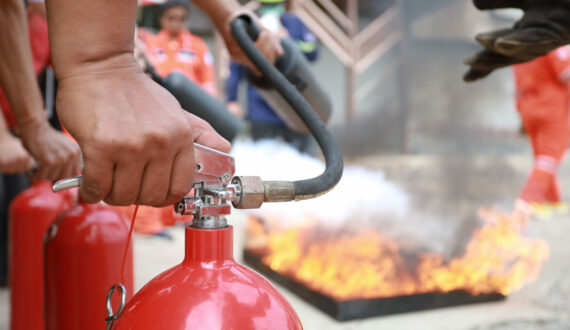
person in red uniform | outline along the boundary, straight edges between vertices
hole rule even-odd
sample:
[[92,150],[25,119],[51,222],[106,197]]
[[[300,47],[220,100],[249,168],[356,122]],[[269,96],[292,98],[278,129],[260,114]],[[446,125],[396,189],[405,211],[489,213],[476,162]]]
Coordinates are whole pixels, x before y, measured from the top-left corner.
[[526,63],[515,65],[514,69],[517,92],[517,107],[520,114],[524,128],[530,139],[534,157],[534,165],[529,177],[520,195],[518,200],[531,206],[533,210],[547,216],[557,209],[564,209],[568,208],[562,203],[557,178],[557,170],[566,152],[570,138],[569,112],[570,100],[570,46],[563,46],[546,55]]
[[186,27],[189,11],[189,6],[187,1],[183,0],[169,0],[161,6],[159,21],[161,29],[156,36],[146,38],[146,42],[151,62],[159,76],[165,77],[174,72],[179,72],[185,75],[189,79],[200,86],[212,96],[216,96],[215,79],[213,65],[213,58],[206,43],[199,37],[191,33]]

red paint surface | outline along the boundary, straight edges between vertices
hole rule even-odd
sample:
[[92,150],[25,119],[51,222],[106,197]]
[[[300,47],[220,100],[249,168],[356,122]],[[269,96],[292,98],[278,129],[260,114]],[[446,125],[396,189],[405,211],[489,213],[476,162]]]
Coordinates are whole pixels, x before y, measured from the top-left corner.
[[[120,275],[122,258],[129,231],[127,219],[115,210],[101,204],[91,204],[80,203],[56,221],[46,234],[45,252],[46,314],[46,329],[57,330],[79,329],[83,330],[98,329],[106,329],[106,296],[111,286],[116,283]],[[127,290],[127,300],[133,294],[133,259],[131,245],[127,258],[124,275],[124,285]],[[117,293],[113,298],[114,306],[118,306],[119,296]]]
[[210,330],[227,329],[237,330],[260,329],[278,330],[283,329],[302,329],[299,318],[288,302],[270,283],[257,273],[235,262],[233,258],[233,228],[229,226],[223,229],[211,230],[186,227],[186,256],[182,263],[164,272],[149,282],[131,299],[113,327],[114,330],[127,329],[170,329],[206,329]]
[[44,297],[43,258],[43,242],[45,231],[61,212],[71,207],[72,199],[69,192],[52,193],[51,188],[51,183],[47,181],[41,181],[21,193],[11,203],[9,211],[10,225],[10,267],[9,265],[10,291],[11,330],[44,329],[44,313],[43,309]]

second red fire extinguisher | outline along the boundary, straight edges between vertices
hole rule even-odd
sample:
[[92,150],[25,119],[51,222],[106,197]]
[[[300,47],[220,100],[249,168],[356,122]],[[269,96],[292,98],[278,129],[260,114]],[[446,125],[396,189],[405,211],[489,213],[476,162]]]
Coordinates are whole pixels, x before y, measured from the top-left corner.
[[11,315],[10,324],[11,330],[44,329],[44,316],[43,239],[47,228],[61,212],[71,207],[73,197],[71,191],[52,193],[51,183],[47,181],[41,181],[20,193],[12,202],[9,209],[10,227],[10,311]]
[[[121,266],[129,231],[128,220],[118,212],[102,204],[89,204],[80,201],[74,208],[66,212],[52,224],[46,233],[44,248],[45,258],[45,290],[46,330],[104,329],[107,312],[105,300],[110,288],[116,284],[122,271]],[[127,299],[133,294],[133,266],[132,247],[129,246],[122,279],[125,290],[125,298]],[[119,305],[120,295],[116,293],[113,297],[113,305]]]

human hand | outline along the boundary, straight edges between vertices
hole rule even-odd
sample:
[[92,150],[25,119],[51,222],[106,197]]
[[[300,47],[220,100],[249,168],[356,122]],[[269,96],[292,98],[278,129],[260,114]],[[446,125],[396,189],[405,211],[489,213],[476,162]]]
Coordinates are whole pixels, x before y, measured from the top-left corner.
[[230,16],[222,20],[219,23],[215,23],[219,32],[222,36],[232,59],[236,62],[246,66],[255,73],[259,74],[258,70],[248,58],[234,38],[230,28],[231,22],[236,18],[244,14],[249,16],[252,20],[260,29],[260,33],[255,43],[257,47],[261,52],[271,63],[275,63],[276,59],[284,54],[279,35],[271,32],[262,26],[256,15],[249,11],[245,10],[240,10],[235,12]]
[[23,173],[29,171],[33,168],[34,162],[32,158],[23,146],[20,140],[6,131],[5,133],[0,134],[0,173],[5,174],[12,174]]
[[17,129],[17,133],[26,149],[37,163],[38,169],[30,176],[30,180],[34,182],[45,180],[53,181],[64,178],[77,175],[80,171],[81,163],[81,153],[78,145],[62,133],[53,129],[45,119],[40,119],[20,124]]
[[231,145],[216,133],[206,122],[183,111],[174,97],[144,74],[131,56],[110,65],[99,65],[95,68],[83,68],[79,74],[72,74],[60,80],[57,104],[58,114],[63,123],[78,142],[83,152],[84,166],[80,196],[85,202],[93,203],[102,200],[112,205],[140,204],[154,206],[165,206],[177,202],[192,188],[194,167],[193,141],[227,153]]
[[241,118],[243,118],[244,114],[244,112],[240,104],[237,101],[227,102],[226,106],[229,112],[235,116]]
[[508,8],[510,7],[522,9],[524,13],[523,17],[511,29],[503,29],[477,35],[476,39],[485,49],[464,62],[471,67],[465,75],[463,79],[469,82],[483,78],[496,69],[515,64],[525,62],[546,54],[563,45],[570,43],[570,0],[473,0],[476,7],[483,10],[490,9]]

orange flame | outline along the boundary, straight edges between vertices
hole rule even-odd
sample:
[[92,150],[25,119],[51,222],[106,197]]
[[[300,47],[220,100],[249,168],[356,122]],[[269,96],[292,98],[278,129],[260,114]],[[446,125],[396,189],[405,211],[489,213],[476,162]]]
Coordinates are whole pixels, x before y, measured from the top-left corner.
[[519,219],[488,209],[482,209],[479,213],[485,222],[484,226],[475,232],[463,256],[445,262],[442,256],[427,253],[416,256],[412,262],[401,255],[398,244],[372,229],[355,232],[330,233],[313,223],[302,227],[268,230],[261,221],[251,218],[248,224],[248,249],[262,254],[262,261],[274,271],[292,277],[314,290],[319,291],[338,300],[344,300],[389,297],[431,292],[447,292],[455,290],[465,290],[475,295],[496,292],[506,295],[521,288],[524,284],[536,278],[543,263],[550,253],[546,242],[525,237],[520,232]]

